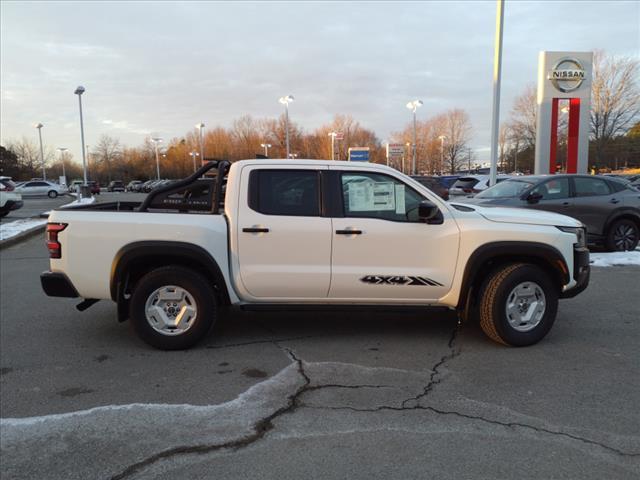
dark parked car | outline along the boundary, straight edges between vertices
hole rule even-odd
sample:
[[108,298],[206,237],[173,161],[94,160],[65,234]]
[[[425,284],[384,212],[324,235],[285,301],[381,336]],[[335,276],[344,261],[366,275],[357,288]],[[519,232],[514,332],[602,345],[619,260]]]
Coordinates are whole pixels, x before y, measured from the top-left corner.
[[110,182],[107,188],[108,192],[123,192],[125,191],[125,187],[122,181],[118,180],[115,180]]
[[610,177],[583,175],[562,175],[525,176],[508,179],[478,194],[472,198],[462,198],[456,201],[487,206],[504,206],[530,208],[556,212],[576,218],[586,225],[588,241],[593,244],[603,244],[609,251],[618,251],[633,250],[637,247],[640,236],[640,191],[627,182]]
[[449,187],[447,179],[451,177],[425,176],[412,176],[412,178],[420,183],[439,196],[445,200],[449,200]]
[[96,181],[88,181],[88,186],[89,184],[91,194],[100,194],[100,184]]

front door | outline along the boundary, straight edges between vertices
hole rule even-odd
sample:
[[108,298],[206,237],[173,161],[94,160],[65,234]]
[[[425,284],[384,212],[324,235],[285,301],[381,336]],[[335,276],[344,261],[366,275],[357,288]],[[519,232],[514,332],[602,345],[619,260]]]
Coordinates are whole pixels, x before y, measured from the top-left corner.
[[332,276],[329,298],[347,301],[359,301],[385,303],[428,303],[441,297],[450,291],[457,260],[459,239],[459,229],[445,207],[441,208],[442,219],[431,224],[421,222],[418,217],[418,206],[421,201],[427,199],[439,202],[407,185],[399,178],[385,174],[345,169],[339,172],[338,178],[344,216],[333,220]]
[[569,177],[559,177],[548,180],[531,190],[530,194],[538,194],[542,196],[536,204],[529,204],[524,201],[526,207],[540,210],[549,211],[571,216],[573,204],[573,199],[570,194]]
[[243,168],[241,175],[241,196],[247,195],[240,202],[237,226],[239,271],[242,284],[251,296],[260,299],[325,299],[329,290],[331,254],[331,218],[321,217],[320,180],[320,168],[290,167],[254,167],[248,166]]

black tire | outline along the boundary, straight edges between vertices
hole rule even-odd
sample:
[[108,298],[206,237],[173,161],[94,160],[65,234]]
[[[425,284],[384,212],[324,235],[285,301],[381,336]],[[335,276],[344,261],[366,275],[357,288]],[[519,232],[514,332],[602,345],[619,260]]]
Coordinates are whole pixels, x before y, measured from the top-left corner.
[[52,190],[47,193],[48,197],[53,199],[57,197],[58,195],[58,193],[54,190]]
[[[154,270],[143,276],[135,286],[130,303],[130,317],[133,328],[140,338],[153,347],[164,350],[179,350],[191,348],[206,335],[215,322],[217,315],[217,303],[214,290],[209,281],[201,275],[193,270],[178,266],[166,266]],[[148,299],[155,291],[164,286],[176,286],[186,290],[193,299],[197,308],[197,313],[189,327],[184,333],[173,335],[162,334],[154,328],[147,319],[145,308]]]
[[[504,266],[494,271],[484,283],[479,302],[479,314],[481,328],[488,337],[497,342],[509,346],[527,346],[535,344],[545,337],[553,325],[557,314],[558,298],[558,287],[546,272],[534,265],[521,263],[512,263]],[[544,295],[544,310],[538,323],[527,331],[521,331],[510,323],[506,309],[515,288],[523,284],[531,286],[533,282]],[[528,327],[520,325],[520,329]]]
[[620,219],[613,222],[609,228],[607,233],[606,244],[607,251],[626,251],[635,250],[638,244],[640,237],[640,230],[634,221],[627,219]]

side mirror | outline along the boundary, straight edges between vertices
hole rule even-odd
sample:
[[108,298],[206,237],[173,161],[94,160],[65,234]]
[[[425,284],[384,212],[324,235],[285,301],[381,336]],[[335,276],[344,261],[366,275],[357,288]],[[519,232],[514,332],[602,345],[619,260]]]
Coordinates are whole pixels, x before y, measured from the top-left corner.
[[543,195],[539,193],[531,193],[526,197],[526,201],[530,204],[535,204],[539,202],[543,197]]
[[429,222],[427,221],[434,219],[438,215],[439,211],[438,207],[432,202],[428,200],[423,200],[418,207],[418,216],[421,221]]

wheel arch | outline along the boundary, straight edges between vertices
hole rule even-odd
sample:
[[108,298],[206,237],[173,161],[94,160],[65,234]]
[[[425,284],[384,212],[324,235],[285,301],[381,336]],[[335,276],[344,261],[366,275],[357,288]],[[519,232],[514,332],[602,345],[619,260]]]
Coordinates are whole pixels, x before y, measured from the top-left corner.
[[569,267],[560,251],[551,245],[535,242],[505,241],[503,242],[492,242],[480,246],[470,256],[465,267],[458,304],[458,309],[465,310],[475,303],[479,288],[492,271],[504,264],[513,262],[528,263],[536,265],[549,273],[558,287],[559,293],[571,279]]
[[126,300],[124,296],[130,286],[134,285],[143,274],[155,268],[170,265],[177,265],[190,268],[200,273],[213,283],[221,304],[230,305],[230,299],[225,278],[216,260],[205,250],[201,247],[187,242],[163,241],[141,241],[128,244],[121,248],[113,259],[110,278],[110,292],[112,300],[118,303],[118,315],[120,320],[126,319],[128,313],[125,307],[127,301],[122,302],[119,300]]
[[610,214],[605,223],[603,230],[603,235],[606,236],[607,235],[612,224],[617,221],[623,219],[627,219],[633,221],[640,230],[640,214],[631,208],[623,208],[618,210],[617,210]]

